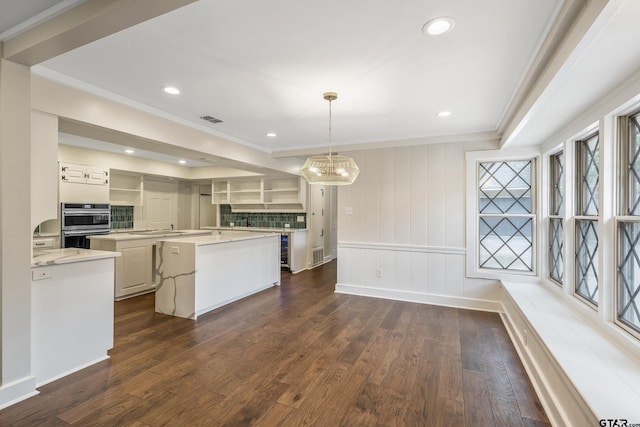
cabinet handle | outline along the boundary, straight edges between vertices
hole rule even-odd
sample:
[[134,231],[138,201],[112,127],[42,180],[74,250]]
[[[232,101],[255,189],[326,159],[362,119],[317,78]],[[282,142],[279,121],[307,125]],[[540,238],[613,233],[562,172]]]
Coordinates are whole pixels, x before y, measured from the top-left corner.
[[324,235],[324,228],[323,230],[322,228],[320,237],[323,237]]
[[66,181],[66,176],[64,175],[62,175],[61,179],[62,181]]

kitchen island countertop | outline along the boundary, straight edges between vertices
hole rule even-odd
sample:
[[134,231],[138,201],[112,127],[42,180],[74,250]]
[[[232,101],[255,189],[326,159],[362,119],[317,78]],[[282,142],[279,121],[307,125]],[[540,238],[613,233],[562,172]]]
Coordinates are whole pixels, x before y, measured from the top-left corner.
[[119,252],[96,250],[77,248],[60,248],[56,249],[39,249],[33,251],[31,267],[38,267],[57,264],[64,264],[102,259],[108,258],[112,258],[120,256]]
[[169,237],[195,236],[200,235],[207,235],[211,234],[212,230],[147,230],[143,231],[119,232],[113,232],[103,235],[88,236],[89,239],[94,240],[127,241],[125,240],[155,239],[161,239]]

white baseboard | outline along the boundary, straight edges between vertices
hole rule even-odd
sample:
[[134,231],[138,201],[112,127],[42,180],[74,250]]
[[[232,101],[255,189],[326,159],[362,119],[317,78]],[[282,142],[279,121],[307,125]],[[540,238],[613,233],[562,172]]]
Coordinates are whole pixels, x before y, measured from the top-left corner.
[[501,312],[501,306],[498,301],[483,300],[452,296],[412,292],[410,291],[394,290],[379,288],[367,288],[363,287],[337,283],[334,292],[339,293],[373,297],[395,300],[435,305],[457,308],[468,309],[492,312]]
[[5,385],[0,386],[0,409],[3,409],[28,398],[40,394],[36,389],[35,378],[34,376],[30,376]]

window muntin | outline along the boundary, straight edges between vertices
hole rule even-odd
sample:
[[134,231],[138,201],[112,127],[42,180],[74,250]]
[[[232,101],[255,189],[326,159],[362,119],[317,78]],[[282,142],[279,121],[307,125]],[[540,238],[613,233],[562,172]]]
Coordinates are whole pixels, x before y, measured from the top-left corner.
[[619,222],[618,227],[619,249],[617,295],[617,319],[621,322],[640,333],[640,238],[640,222]]
[[532,272],[533,268],[533,231],[534,217],[532,195],[532,160],[521,160],[519,161],[481,162],[478,169],[479,209],[479,268]]
[[616,321],[640,335],[640,169],[640,112],[620,119],[620,139],[621,150],[619,192],[619,197],[621,201],[617,223],[617,245],[618,249],[616,263],[617,268],[616,289]]
[[577,165],[578,178],[576,192],[577,197],[576,204],[577,208],[575,226],[575,277],[574,290],[576,294],[594,306],[598,305],[598,259],[597,255],[598,245],[599,185],[599,134],[595,134],[576,143]]
[[563,281],[564,266],[563,251],[564,242],[563,237],[563,218],[562,214],[564,205],[564,153],[560,152],[550,156],[549,160],[550,164],[550,192],[549,239],[549,275],[552,280],[561,285]]
[[629,150],[628,175],[628,189],[627,194],[629,195],[628,199],[628,215],[640,215],[640,113],[628,118],[628,133],[627,142]]

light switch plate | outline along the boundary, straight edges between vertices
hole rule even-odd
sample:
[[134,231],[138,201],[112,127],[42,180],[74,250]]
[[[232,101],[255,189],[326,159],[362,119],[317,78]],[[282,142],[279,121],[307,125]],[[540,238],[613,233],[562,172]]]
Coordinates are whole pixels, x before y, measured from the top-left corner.
[[297,216],[296,220],[298,221],[296,222],[302,223],[300,222],[304,222],[304,216]]
[[353,211],[352,207],[345,207],[344,213],[346,214],[344,215],[352,215]]

